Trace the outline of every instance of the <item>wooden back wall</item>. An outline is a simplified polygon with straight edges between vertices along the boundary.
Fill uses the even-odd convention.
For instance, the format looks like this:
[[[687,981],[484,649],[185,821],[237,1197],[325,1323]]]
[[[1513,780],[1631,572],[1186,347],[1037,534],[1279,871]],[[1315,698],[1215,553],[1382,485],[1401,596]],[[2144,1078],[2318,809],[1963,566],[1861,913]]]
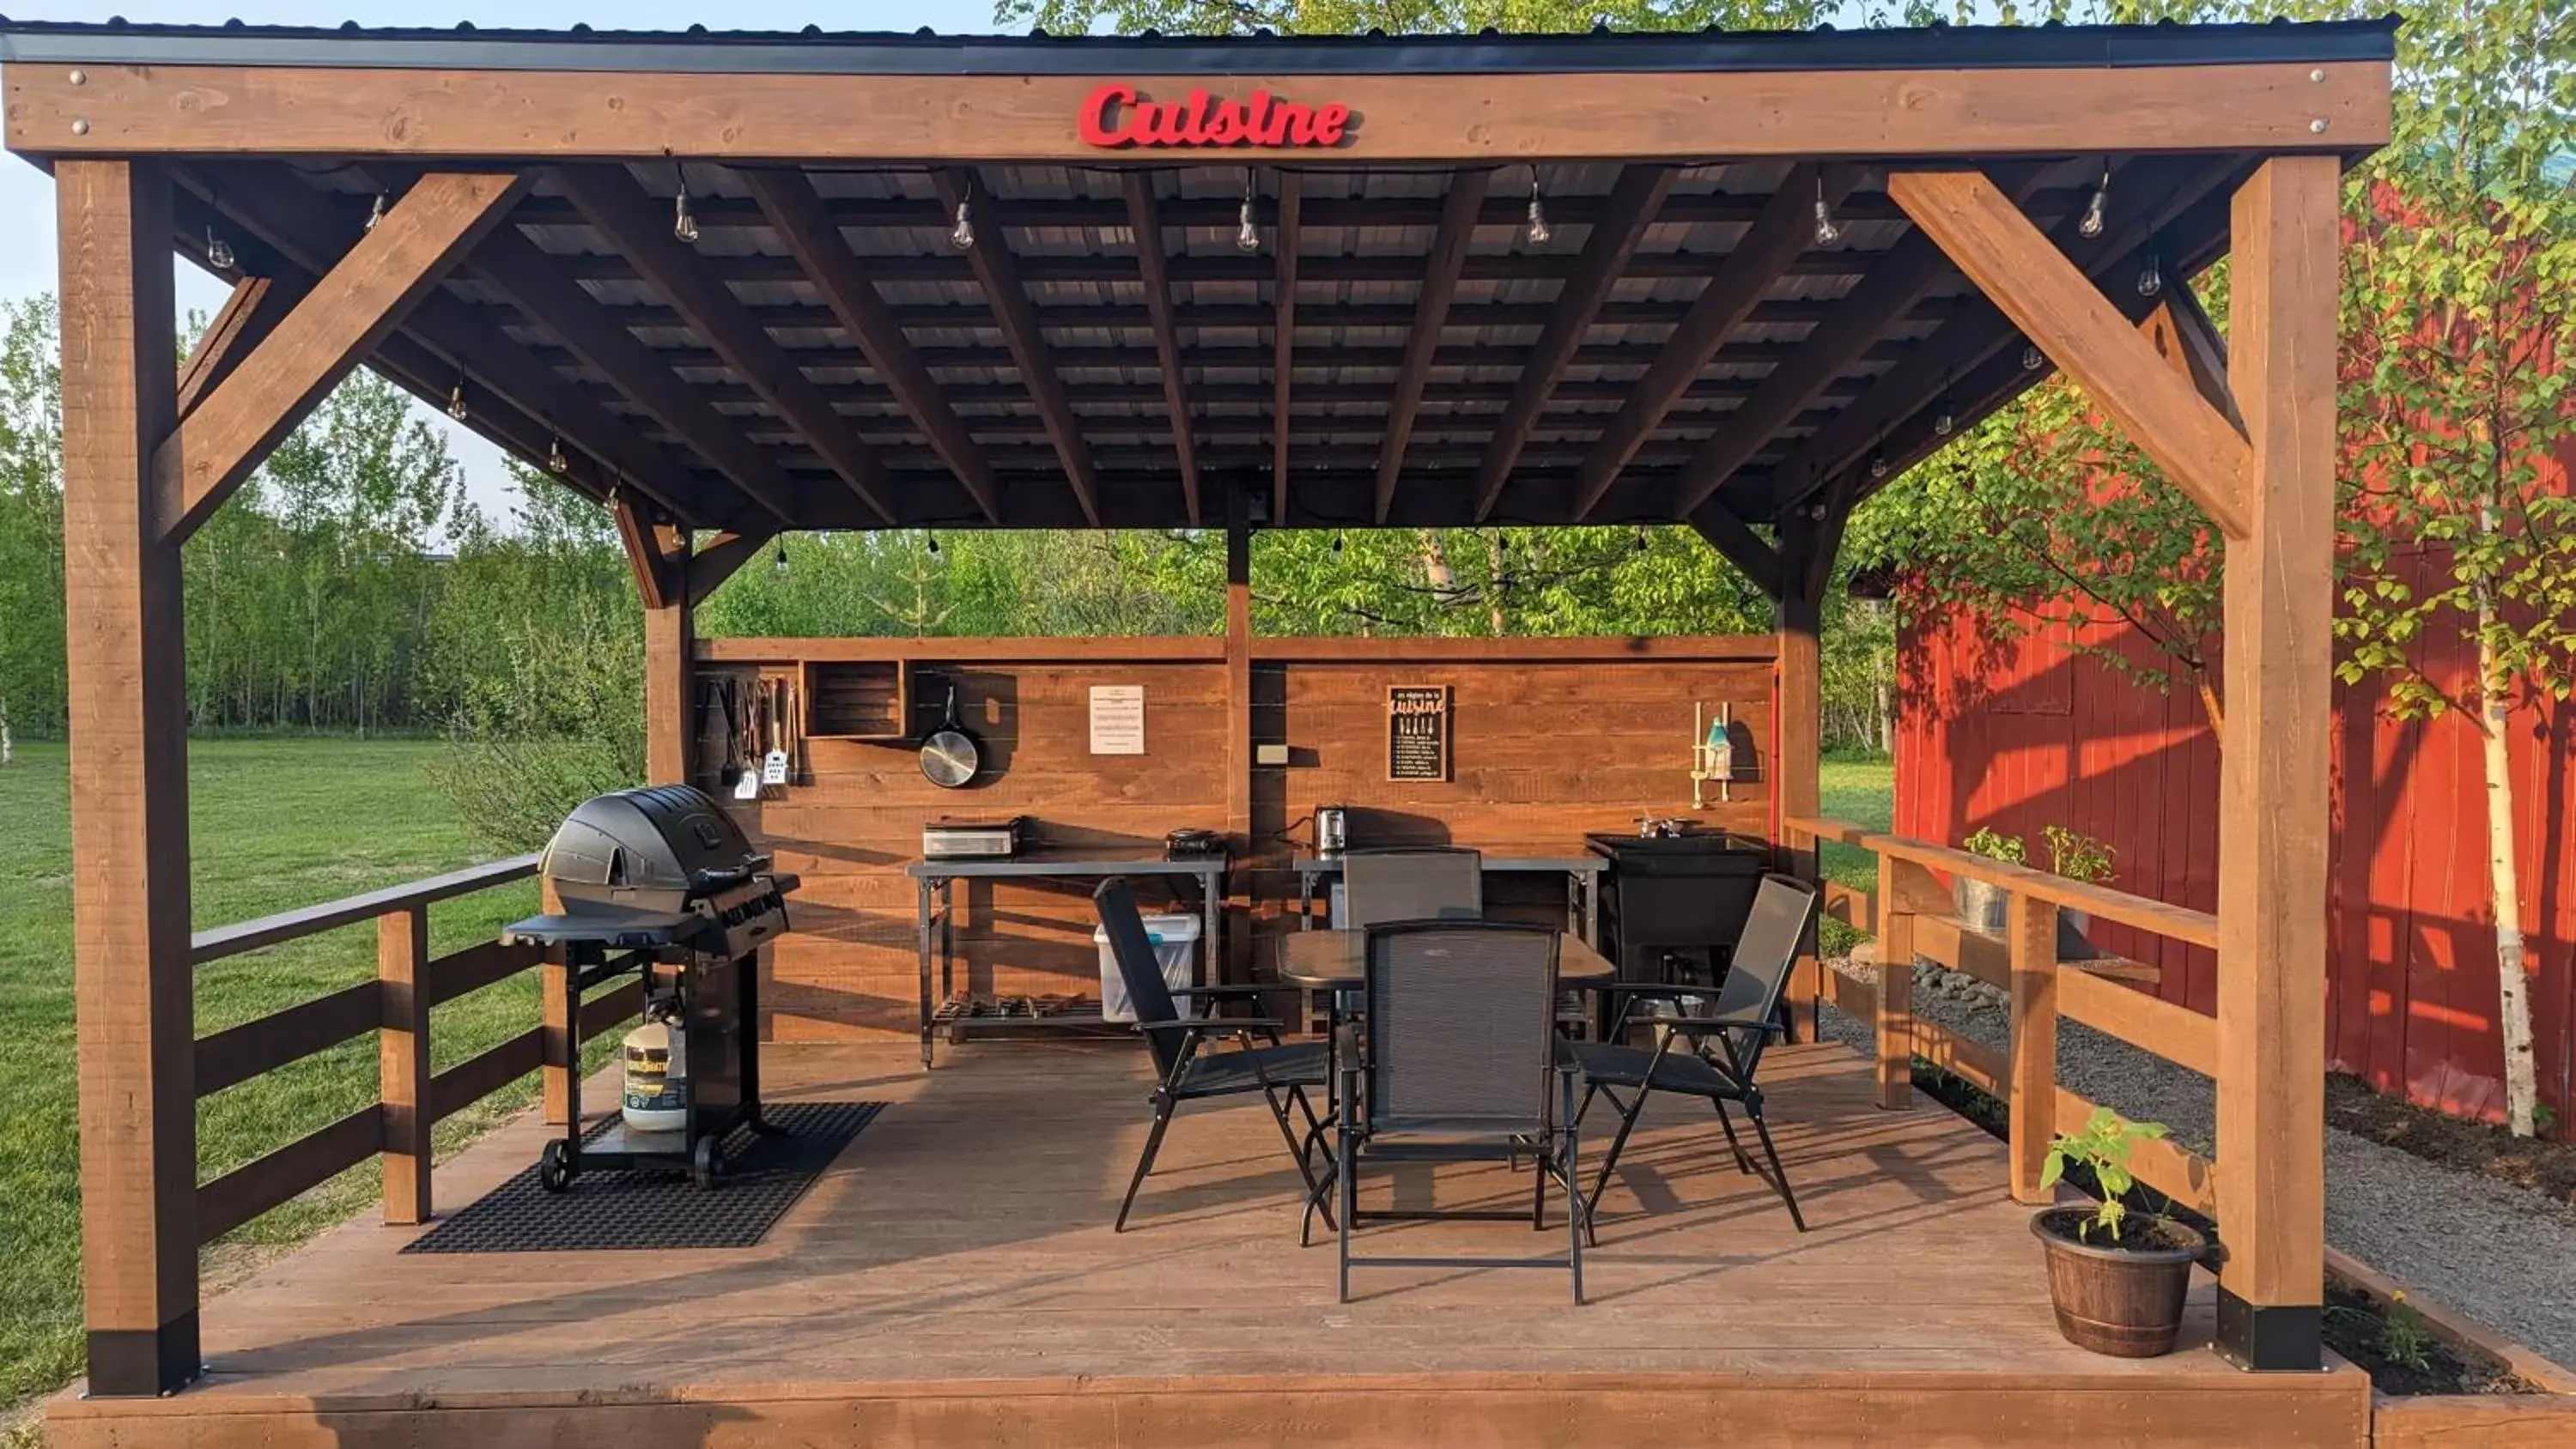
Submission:
[[[1252,970],[1267,977],[1270,953],[1258,940],[1279,929],[1296,884],[1287,864],[1317,804],[1351,805],[1354,844],[1451,843],[1502,853],[1580,854],[1585,831],[1630,830],[1637,815],[1689,815],[1693,705],[1729,708],[1746,777],[1695,817],[1707,825],[1767,836],[1773,819],[1770,784],[1775,649],[1767,637],[1581,640],[1253,639],[1252,724],[1255,742],[1288,745],[1288,766],[1253,766],[1251,840],[1238,842],[1227,929],[1253,933]],[[774,948],[764,1004],[773,1040],[909,1035],[915,1023],[915,885],[904,873],[925,819],[1031,817],[1047,841],[1156,848],[1173,827],[1225,827],[1228,796],[1224,644],[1221,639],[933,639],[719,639],[698,644],[702,674],[806,678],[806,662],[899,662],[909,674],[909,738],[935,727],[952,683],[966,723],[982,740],[988,767],[968,789],[940,790],[922,778],[912,744],[811,739],[799,782],[740,808],[747,824],[805,884],[790,906],[795,930]],[[1098,982],[1089,900],[1071,888],[960,884],[959,986],[985,994],[1092,994]],[[1394,685],[1448,686],[1453,773],[1445,782],[1387,780],[1387,690]],[[1094,684],[1144,687],[1146,754],[1089,753],[1089,691]],[[1525,881],[1519,915],[1563,899],[1555,882]],[[701,784],[717,762],[699,750]]]

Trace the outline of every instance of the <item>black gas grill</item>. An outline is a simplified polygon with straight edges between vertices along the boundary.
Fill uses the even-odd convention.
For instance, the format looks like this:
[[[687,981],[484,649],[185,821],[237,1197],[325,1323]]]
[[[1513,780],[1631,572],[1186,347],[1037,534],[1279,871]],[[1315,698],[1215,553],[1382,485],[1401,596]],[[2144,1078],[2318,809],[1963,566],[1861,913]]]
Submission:
[[[641,975],[647,1012],[676,1014],[690,1088],[689,1123],[675,1132],[634,1132],[618,1121],[584,1141],[579,1103],[579,1070],[569,1073],[573,1098],[564,1137],[546,1145],[540,1180],[551,1190],[564,1190],[585,1167],[670,1167],[690,1171],[702,1187],[712,1187],[725,1168],[724,1141],[737,1125],[763,1130],[758,1093],[756,951],[787,929],[786,896],[798,886],[797,876],[775,872],[717,800],[694,788],[674,784],[596,796],[575,809],[546,846],[539,873],[556,909],[510,925],[504,939],[540,945],[562,970],[563,1020],[578,1022],[585,992],[627,974]]]

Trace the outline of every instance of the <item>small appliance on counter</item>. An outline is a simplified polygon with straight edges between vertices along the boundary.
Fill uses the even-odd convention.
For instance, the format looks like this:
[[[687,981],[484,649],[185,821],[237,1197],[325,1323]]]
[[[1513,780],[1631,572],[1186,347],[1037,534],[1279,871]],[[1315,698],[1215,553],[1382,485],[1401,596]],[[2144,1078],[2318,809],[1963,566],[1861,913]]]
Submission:
[[[940,820],[925,823],[922,830],[922,856],[926,860],[1008,858],[1016,854],[1026,834],[1027,817],[1013,817],[1003,821],[968,821]]]
[[[1170,860],[1201,859],[1225,854],[1225,840],[1220,832],[1202,828],[1183,828],[1168,832],[1165,843],[1165,857]]]
[[[1324,805],[1316,807],[1313,816],[1313,849],[1318,856],[1329,857],[1339,856],[1349,847],[1348,826],[1349,807],[1341,805]]]

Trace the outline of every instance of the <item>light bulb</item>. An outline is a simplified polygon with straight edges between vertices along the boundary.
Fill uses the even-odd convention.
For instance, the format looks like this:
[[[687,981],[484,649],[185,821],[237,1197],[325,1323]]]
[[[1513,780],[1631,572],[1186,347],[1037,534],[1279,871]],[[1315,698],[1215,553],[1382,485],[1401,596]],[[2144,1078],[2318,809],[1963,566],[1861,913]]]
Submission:
[[[547,463],[548,470],[556,474],[565,474],[569,467],[569,461],[560,437],[554,437],[550,442]]]
[[[1873,455],[1869,463],[1869,476],[1873,479],[1883,479],[1889,471],[1889,465],[1883,455]]]
[[[971,216],[971,199],[962,195],[955,208],[953,227],[949,235],[950,245],[960,251],[971,250],[975,244],[975,233]]]
[[[1552,239],[1552,229],[1546,217],[1538,181],[1534,172],[1527,210],[1527,236],[1531,246],[1546,245]]]
[[[2025,349],[2022,359],[2022,366],[2025,371],[2038,371],[2045,365],[2045,356],[2036,345],[2028,345]]]
[[[2080,237],[2090,240],[2102,237],[2107,221],[2107,207],[2110,173],[2106,165],[2099,183],[2089,197],[2080,218],[2078,229]]]
[[[685,182],[685,177],[681,175],[674,199],[673,236],[683,244],[694,244],[699,240],[700,230],[692,213],[689,194]]]
[[[935,535],[925,531],[925,540],[928,553],[934,556],[939,555],[941,551],[941,547]]]
[[[1817,184],[1817,193],[1814,205],[1814,241],[1817,246],[1833,246],[1839,242],[1843,232],[1834,219],[1831,206],[1824,193],[1823,181],[1820,175]]]
[[[1935,417],[1934,430],[1936,436],[1945,437],[1951,435],[1955,427],[1954,415],[1946,408]]]
[[[1641,525],[1636,531],[1634,548],[1636,553],[1643,555],[1650,551],[1650,540],[1647,530]]]
[[[228,242],[209,225],[206,232],[206,258],[209,265],[218,270],[230,270],[236,265],[236,256]]]
[[[470,409],[466,399],[463,380],[460,376],[453,385],[447,407],[448,415],[461,422],[470,418]]]
[[[2163,281],[2158,260],[2151,252],[2137,280],[2137,290],[2142,297],[2155,297],[2161,292]]]
[[[1331,545],[1331,553],[1337,557],[1343,553],[1345,545],[1343,533],[1338,532],[1334,535]]]
[[[1260,250],[1261,238],[1256,222],[1253,198],[1248,193],[1239,204],[1239,223],[1235,243],[1239,251],[1249,254]]]
[[[776,547],[773,558],[773,572],[779,575],[784,575],[788,570],[789,565],[787,553],[782,540]]]
[[[373,198],[370,211],[364,223],[364,229],[371,233],[384,220],[386,213],[386,195],[380,191]]]

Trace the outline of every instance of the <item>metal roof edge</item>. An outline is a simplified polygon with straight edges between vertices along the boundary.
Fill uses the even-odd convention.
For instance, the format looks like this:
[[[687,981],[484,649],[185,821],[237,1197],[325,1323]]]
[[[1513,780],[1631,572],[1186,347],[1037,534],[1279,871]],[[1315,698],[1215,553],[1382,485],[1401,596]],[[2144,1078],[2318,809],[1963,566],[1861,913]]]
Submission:
[[[1370,74],[2093,68],[2393,60],[2397,17],[2358,21],[2205,25],[1979,27],[1782,31],[1596,32],[1590,34],[1252,37],[873,34],[866,33],[529,31],[146,25],[0,21],[0,61],[62,64],[841,75]]]

